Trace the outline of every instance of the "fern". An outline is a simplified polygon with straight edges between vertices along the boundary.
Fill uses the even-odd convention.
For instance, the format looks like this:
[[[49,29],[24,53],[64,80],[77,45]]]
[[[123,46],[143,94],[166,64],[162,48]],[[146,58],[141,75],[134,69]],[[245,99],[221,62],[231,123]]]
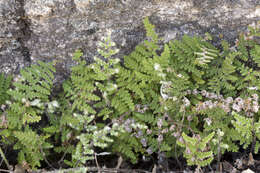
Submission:
[[[10,128],[16,128],[21,129],[23,125],[38,122],[42,119],[40,115],[37,115],[43,113],[44,107],[44,103],[49,101],[49,97],[51,93],[52,85],[52,81],[54,78],[53,72],[56,70],[50,64],[46,64],[40,61],[39,60],[39,65],[32,65],[31,67],[21,70],[21,77],[18,81],[14,83],[14,89],[9,90],[8,93],[14,99],[14,103],[10,105],[10,109],[8,112],[9,116],[8,117],[10,120],[8,126]],[[37,104],[33,104],[37,102]]]
[[[117,91],[117,86],[112,79],[120,71],[116,66],[119,60],[111,57],[119,51],[113,48],[115,43],[111,41],[111,33],[109,32],[107,37],[103,41],[99,43],[98,53],[102,56],[103,60],[97,57],[94,57],[95,62],[87,65],[86,61],[82,57],[83,53],[79,50],[76,51],[73,57],[77,64],[76,66],[72,67],[70,79],[63,84],[64,94],[61,99],[62,103],[61,110],[62,114],[60,124],[60,128],[66,129],[61,137],[63,143],[67,143],[69,141],[68,148],[76,142],[76,148],[69,151],[62,150],[61,148],[55,149],[60,152],[69,152],[72,156],[72,161],[66,161],[67,164],[74,166],[85,164],[87,160],[93,159],[95,152],[94,147],[104,148],[108,147],[108,144],[113,142],[112,136],[118,136],[118,133],[123,131],[119,124],[105,125],[103,121],[99,119],[100,117],[104,120],[108,121],[112,121],[114,111],[112,106],[116,107],[118,112],[121,108],[116,106],[119,104],[109,98],[112,96],[116,97],[119,92],[121,97],[125,96],[120,91]],[[76,138],[74,138],[69,134],[73,133]],[[129,100],[123,100],[127,103]]]
[[[197,136],[198,137],[191,137],[187,136],[184,132],[182,135],[184,141],[183,143],[179,141],[176,143],[179,145],[186,148],[186,150],[184,154],[184,157],[187,159],[188,165],[197,165],[199,168],[207,165],[210,164],[213,159],[213,152],[211,151],[207,151],[206,145],[207,147],[207,145],[214,136],[215,133],[213,132],[201,139]]]
[[[2,72],[0,75],[0,105],[5,104],[5,101],[10,99],[10,97],[7,93],[7,92],[10,87],[12,79],[12,76],[10,75],[5,76]]]
[[[12,143],[16,143],[13,148],[19,150],[18,159],[19,163],[28,163],[34,170],[36,166],[40,166],[40,161],[44,159],[44,150],[52,147],[53,146],[46,141],[50,137],[44,134],[38,135],[36,131],[33,131],[31,125],[39,122],[44,114],[47,110],[45,110],[45,104],[51,104],[49,98],[52,89],[54,76],[53,74],[55,70],[50,63],[44,63],[39,61],[37,66],[36,64],[29,67],[21,70],[21,76],[17,78],[13,84],[13,88],[8,90],[7,93],[11,98],[7,103],[9,107],[6,111],[7,115],[7,122],[6,129],[1,132],[1,136],[8,141]]]

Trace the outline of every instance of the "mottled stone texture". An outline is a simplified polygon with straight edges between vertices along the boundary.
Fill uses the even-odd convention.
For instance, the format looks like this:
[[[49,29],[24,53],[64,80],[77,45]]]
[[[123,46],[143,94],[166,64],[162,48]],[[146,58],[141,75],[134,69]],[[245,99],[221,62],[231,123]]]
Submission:
[[[167,41],[178,38],[184,34],[195,35],[202,35],[206,32],[210,33],[215,37],[214,44],[219,45],[219,35],[223,33],[223,38],[233,43],[239,32],[246,30],[249,24],[253,24],[260,20],[260,0],[0,0],[0,71],[12,73],[17,72],[23,67],[38,60],[48,61],[55,60],[57,63],[57,80],[59,81],[63,79],[69,71],[68,69],[73,65],[71,58],[73,52],[78,48],[83,49],[85,58],[90,61],[96,54],[96,44],[105,33],[107,29],[112,30],[112,36],[117,45],[120,50],[119,56],[130,53],[138,43],[140,43],[145,37],[145,33],[142,22],[143,17],[149,16],[150,21],[155,24],[157,33]]]

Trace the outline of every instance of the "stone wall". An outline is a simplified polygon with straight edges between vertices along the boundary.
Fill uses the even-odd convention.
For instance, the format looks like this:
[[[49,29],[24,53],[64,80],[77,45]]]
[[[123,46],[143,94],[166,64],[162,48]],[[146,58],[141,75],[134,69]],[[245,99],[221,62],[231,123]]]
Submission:
[[[119,56],[130,53],[138,43],[144,40],[145,36],[145,31],[141,20],[148,15],[150,20],[155,25],[157,33],[167,41],[180,38],[183,34],[196,35],[202,35],[207,32],[211,34],[215,37],[214,43],[219,45],[219,39],[224,38],[232,43],[236,39],[239,32],[246,30],[249,24],[253,24],[260,20],[260,0],[0,0],[0,71],[7,73],[17,73],[19,69],[32,63],[37,60],[50,61],[56,61],[57,73],[57,81],[61,80],[68,74],[68,70],[73,64],[71,58],[74,51],[78,48],[83,50],[85,58],[90,61],[96,54],[96,44],[109,28],[112,32],[112,37],[120,51]]]

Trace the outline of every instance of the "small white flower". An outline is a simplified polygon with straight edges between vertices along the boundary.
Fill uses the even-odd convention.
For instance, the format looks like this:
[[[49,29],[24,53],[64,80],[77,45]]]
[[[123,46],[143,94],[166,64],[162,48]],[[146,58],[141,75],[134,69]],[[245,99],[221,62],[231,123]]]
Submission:
[[[206,96],[207,92],[206,90],[202,90],[201,93],[202,96]]]
[[[257,105],[253,105],[252,108],[253,112],[257,113],[259,109],[259,106]]]
[[[119,73],[119,69],[117,68],[115,69],[114,70],[115,73]]]
[[[250,90],[258,90],[258,89],[257,85],[256,87],[246,87]]]
[[[150,135],[151,133],[152,135],[152,130],[148,129],[147,128],[146,134]]]
[[[119,57],[118,59],[117,57],[115,60],[115,63],[119,63],[120,61]]]
[[[258,100],[258,94],[254,93],[256,94],[253,94],[252,96],[254,100]]]
[[[163,124],[162,118],[161,120],[160,118],[157,122],[157,125],[159,129],[161,129]]]
[[[40,99],[37,99],[33,100],[30,104],[33,106],[35,106],[39,104],[40,103]]]
[[[160,134],[157,139],[157,140],[159,143],[163,141],[163,136]]]
[[[197,89],[195,89],[191,92],[195,95],[199,94],[198,93]]]
[[[103,95],[106,99],[107,96],[107,92],[104,92]]]
[[[184,106],[187,107],[190,105],[190,102],[185,96],[182,101],[184,102]]]
[[[115,42],[111,42],[111,46],[115,46],[116,45]]]
[[[26,99],[24,98],[22,98],[22,103],[25,103],[26,101]]]
[[[212,122],[213,121],[209,118],[205,118],[204,120],[205,120],[208,126],[210,126]]]
[[[224,132],[219,129],[218,129],[217,133],[220,137],[224,136]]]
[[[184,76],[181,74],[176,75],[180,78],[182,78]]]
[[[116,88],[117,90],[117,85],[115,84],[113,84],[115,90]]]
[[[226,98],[225,102],[228,104],[232,103],[233,102],[233,98],[231,97],[227,97],[229,98]]]
[[[160,64],[156,63],[154,64],[154,68],[156,71],[160,71],[161,69]]]
[[[241,107],[239,105],[235,104],[234,105],[233,103],[232,108],[238,112],[242,111],[241,110]]]
[[[186,93],[187,94],[191,94],[191,90],[187,90]]]
[[[169,130],[171,131],[175,131],[174,130],[176,126],[174,124],[172,125],[171,125]]]
[[[53,106],[58,108],[59,106],[58,102],[55,100],[51,102],[53,103],[52,104]]]
[[[166,74],[164,73],[160,73],[157,75],[163,78],[165,78]]]
[[[163,129],[162,132],[163,134],[168,132],[168,131],[167,127],[166,129]]]
[[[12,104],[11,101],[7,100],[6,101],[5,103],[8,105],[11,105]]]
[[[114,54],[118,53],[120,50],[119,49],[115,49],[114,52]]]

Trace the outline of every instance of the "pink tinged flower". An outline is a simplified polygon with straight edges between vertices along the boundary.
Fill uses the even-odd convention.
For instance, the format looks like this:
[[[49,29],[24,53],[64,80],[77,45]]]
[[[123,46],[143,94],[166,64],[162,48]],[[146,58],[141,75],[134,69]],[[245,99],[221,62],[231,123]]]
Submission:
[[[145,148],[147,146],[147,142],[145,138],[143,138],[141,139],[141,143]]]
[[[214,107],[212,101],[210,100],[206,102],[209,102],[207,104],[209,109],[212,109]]]
[[[256,93],[252,95],[253,98],[256,102],[258,99],[258,93],[257,95]]]
[[[229,113],[231,111],[229,107],[230,106],[225,106],[223,110],[227,113]]]
[[[6,105],[2,104],[1,107],[2,110],[4,111],[6,107]]]
[[[200,111],[201,110],[200,106],[198,106],[194,109],[197,111]]]
[[[237,104],[241,106],[242,105],[244,104],[244,100],[242,98],[238,97],[235,99],[235,102],[237,102]]]
[[[168,129],[166,128],[167,129],[163,129],[162,132],[164,134],[168,132]]]
[[[203,102],[201,108],[203,110],[207,108],[207,102]]]
[[[231,97],[229,97],[225,99],[225,101],[228,105],[229,104],[233,102],[233,98]]]
[[[191,154],[191,152],[189,148],[186,148],[186,154],[189,154],[187,155]]]
[[[257,101],[253,101],[252,104],[254,105],[258,105],[258,102]]]
[[[242,111],[241,110],[241,107],[237,104],[234,103],[232,106],[232,110],[233,109],[238,112]]]
[[[198,93],[197,89],[195,89],[191,92],[195,95],[199,94]]]
[[[210,118],[205,118],[204,120],[207,124],[209,127],[211,125],[212,121]]]
[[[179,138],[180,134],[179,132],[175,132],[174,131],[173,136],[177,138],[178,136]]]
[[[254,114],[251,112],[246,112],[246,116],[249,117],[253,117]]]
[[[208,97],[211,99],[217,99],[218,98],[216,94],[214,93],[209,93]]]
[[[257,105],[253,105],[252,108],[253,112],[257,113],[259,109],[259,106]]]
[[[190,114],[187,118],[188,121],[192,121],[193,118]]]
[[[174,123],[173,125],[171,125],[169,130],[172,131],[174,131],[175,127]]]
[[[177,140],[181,143],[184,144],[184,142],[183,137],[181,137]]]
[[[138,132],[138,136],[141,136],[139,137],[143,136],[143,133],[140,129]]]
[[[184,106],[187,107],[190,105],[190,102],[185,96],[182,101],[184,102]]]
[[[201,93],[202,96],[206,96],[207,92],[206,90],[202,90]]]
[[[160,118],[157,122],[157,125],[159,129],[161,129],[163,124],[162,118],[161,120]]]
[[[157,140],[160,144],[163,140],[163,135],[160,134],[157,139]]]
[[[150,147],[145,151],[149,154],[152,154],[153,152],[152,148]]]
[[[148,129],[147,129],[146,133],[149,135],[152,134],[152,130]]]
[[[132,132],[132,128],[130,127],[128,126],[130,125],[126,125],[125,128],[126,131],[130,133]]]
[[[223,95],[218,95],[220,96],[217,96],[219,100],[222,100],[223,99]]]
[[[220,109],[221,107],[226,113],[230,112],[230,109],[228,104],[221,103],[223,104],[220,105]]]
[[[191,94],[191,90],[187,90],[186,93],[187,94]]]

